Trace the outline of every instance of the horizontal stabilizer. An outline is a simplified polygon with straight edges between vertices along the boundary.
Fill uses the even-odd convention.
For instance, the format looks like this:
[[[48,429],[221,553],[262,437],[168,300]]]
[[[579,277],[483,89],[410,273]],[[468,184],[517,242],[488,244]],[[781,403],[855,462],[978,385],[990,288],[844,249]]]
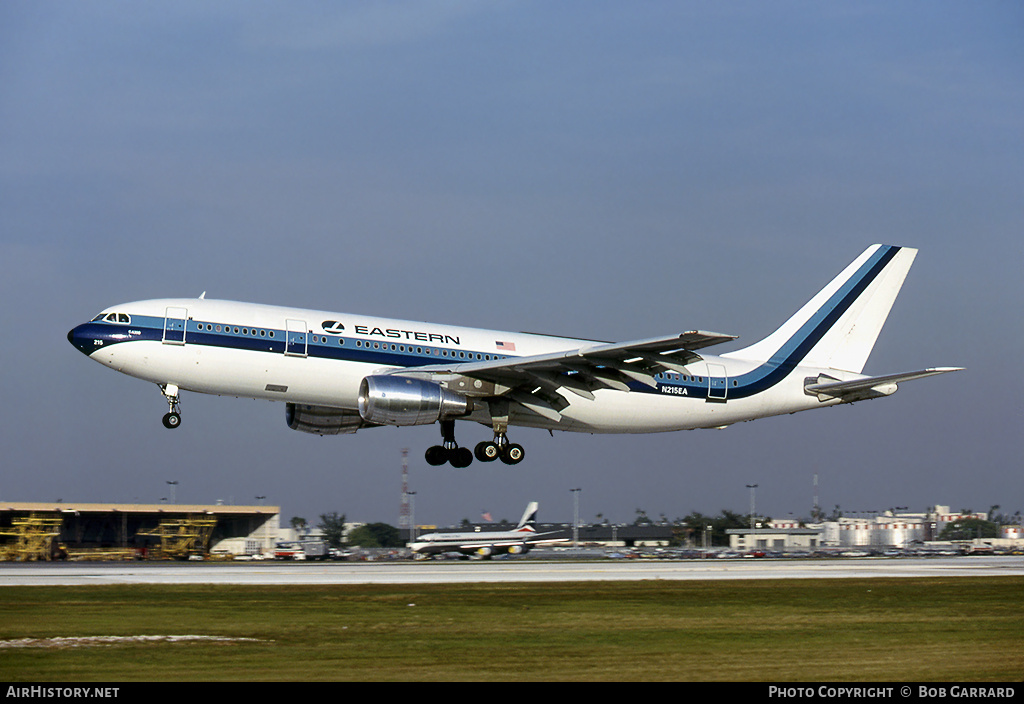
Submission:
[[[839,381],[824,374],[808,379],[804,389],[810,395],[817,395],[820,401],[839,399],[845,402],[849,402],[890,395],[896,391],[900,382],[961,370],[959,367],[940,367],[910,372],[863,378],[847,381]]]

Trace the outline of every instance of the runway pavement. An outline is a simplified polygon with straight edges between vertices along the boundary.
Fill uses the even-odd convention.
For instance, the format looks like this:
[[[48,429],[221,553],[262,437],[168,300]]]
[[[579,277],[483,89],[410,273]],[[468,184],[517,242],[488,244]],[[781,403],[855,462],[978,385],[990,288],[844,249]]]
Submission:
[[[280,563],[253,562],[243,563],[8,563],[0,565],[0,586],[139,584],[231,584],[246,585],[413,584],[651,580],[698,580],[990,576],[1024,576],[1024,558],[1017,556],[969,556],[921,558],[851,558],[820,560],[655,560],[543,561],[519,559],[472,562],[461,561]]]

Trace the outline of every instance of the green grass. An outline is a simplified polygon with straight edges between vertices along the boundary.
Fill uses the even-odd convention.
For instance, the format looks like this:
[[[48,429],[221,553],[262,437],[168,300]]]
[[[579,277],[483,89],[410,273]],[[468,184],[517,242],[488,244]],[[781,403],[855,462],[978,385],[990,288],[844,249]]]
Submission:
[[[1024,672],[1024,577],[990,578],[669,582],[665,581],[490,585],[396,585],[283,587],[193,586],[10,587],[0,588],[0,640],[89,635],[212,635],[260,639],[256,642],[131,643],[88,647],[0,649],[0,681],[127,681],[496,680],[957,681],[1020,680]]]

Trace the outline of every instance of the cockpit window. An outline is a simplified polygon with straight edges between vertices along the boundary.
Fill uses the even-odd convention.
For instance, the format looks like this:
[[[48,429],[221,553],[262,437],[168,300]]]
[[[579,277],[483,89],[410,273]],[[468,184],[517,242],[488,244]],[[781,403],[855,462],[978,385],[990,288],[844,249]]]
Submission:
[[[118,313],[114,312],[105,314],[101,313],[94,318],[92,322],[103,321],[124,324],[130,324],[131,320],[129,315],[124,313]]]

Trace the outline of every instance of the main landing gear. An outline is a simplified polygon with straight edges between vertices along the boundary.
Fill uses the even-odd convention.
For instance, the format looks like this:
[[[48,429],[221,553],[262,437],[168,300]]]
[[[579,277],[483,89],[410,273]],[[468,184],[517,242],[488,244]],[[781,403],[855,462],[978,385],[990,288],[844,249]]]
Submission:
[[[169,407],[169,412],[164,415],[162,421],[164,426],[169,429],[175,429],[181,425],[181,419],[178,392],[178,387],[172,384],[160,385],[161,391],[167,400]]]
[[[457,468],[467,467],[472,463],[474,455],[480,462],[489,462],[499,459],[506,464],[511,465],[518,464],[524,458],[525,452],[521,445],[509,443],[504,431],[496,431],[494,440],[478,443],[472,453],[468,448],[459,447],[454,436],[454,420],[449,420],[441,420],[442,445],[431,446],[425,453],[426,462],[432,466],[438,466],[448,463]]]
[[[514,443],[510,443],[505,435],[501,434],[500,436],[496,435],[494,441],[484,441],[477,444],[474,451],[475,458],[483,462],[489,462],[499,459],[506,464],[511,465],[518,464],[524,458],[525,452],[522,446]]]

